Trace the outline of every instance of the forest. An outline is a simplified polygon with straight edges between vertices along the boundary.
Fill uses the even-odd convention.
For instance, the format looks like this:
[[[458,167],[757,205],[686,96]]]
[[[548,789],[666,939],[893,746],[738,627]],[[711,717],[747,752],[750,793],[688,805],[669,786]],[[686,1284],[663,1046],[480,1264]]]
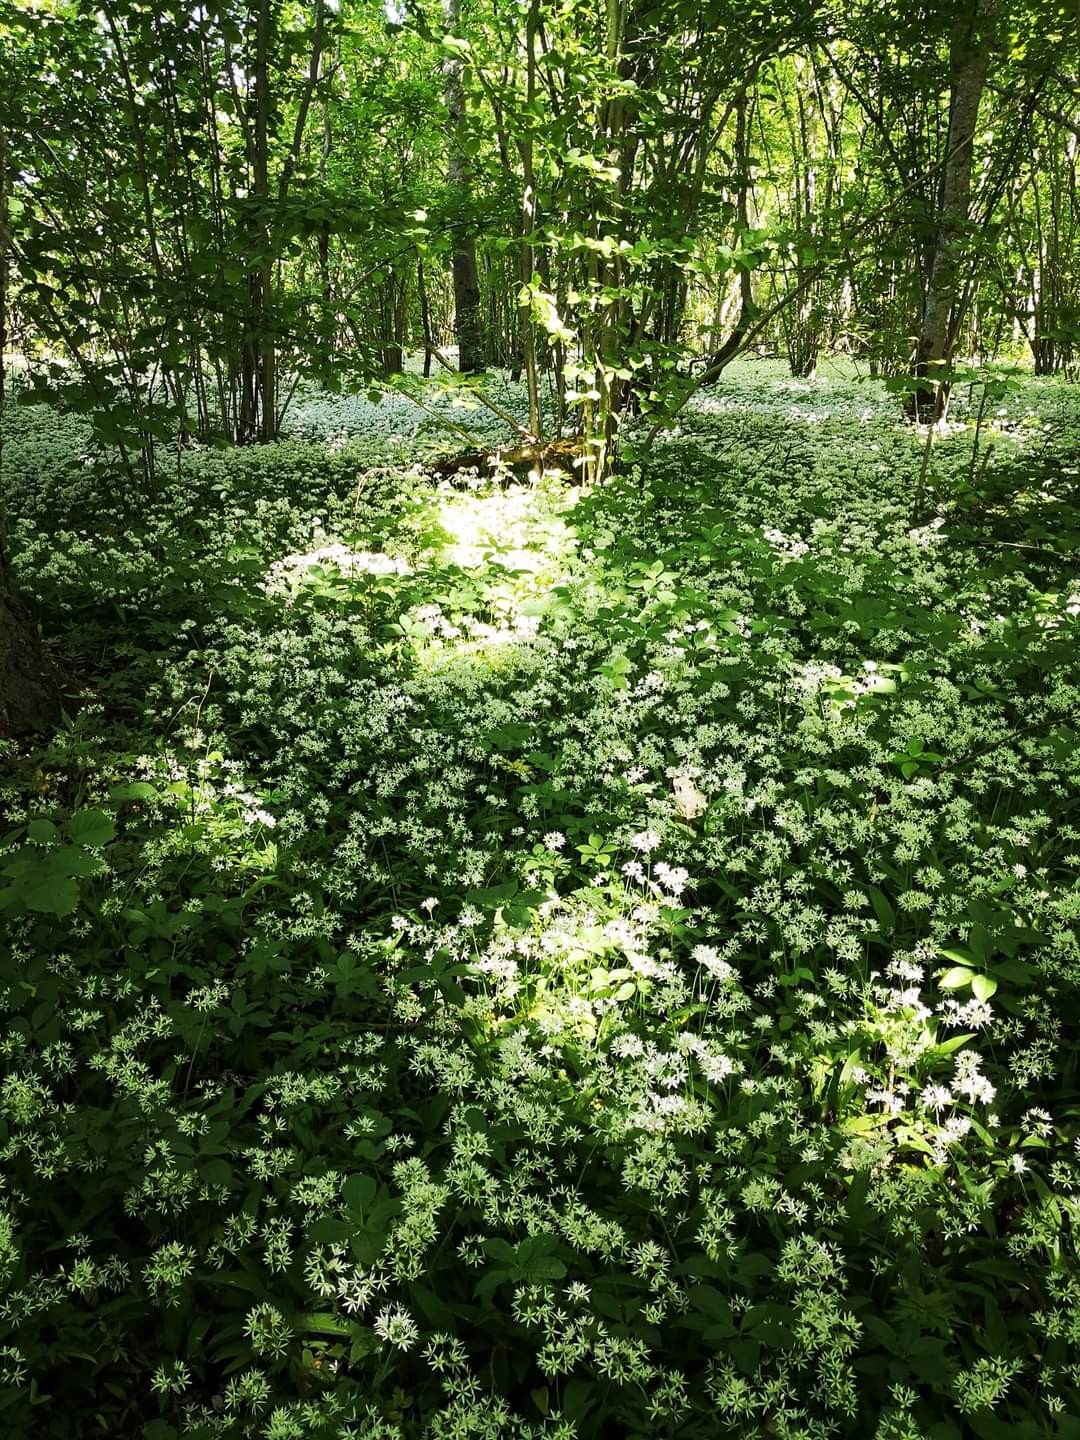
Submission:
[[[0,1437],[4,1440],[1080,1440],[1080,9],[1074,0],[0,0],[0,1010]]]

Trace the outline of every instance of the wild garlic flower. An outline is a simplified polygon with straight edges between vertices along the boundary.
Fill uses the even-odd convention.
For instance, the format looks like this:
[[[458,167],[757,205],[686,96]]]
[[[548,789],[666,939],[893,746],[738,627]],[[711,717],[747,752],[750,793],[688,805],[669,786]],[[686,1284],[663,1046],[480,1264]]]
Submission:
[[[419,1337],[419,1329],[409,1312],[402,1305],[396,1304],[384,1308],[376,1317],[373,1327],[376,1334],[387,1344],[396,1349],[406,1351],[412,1348]]]

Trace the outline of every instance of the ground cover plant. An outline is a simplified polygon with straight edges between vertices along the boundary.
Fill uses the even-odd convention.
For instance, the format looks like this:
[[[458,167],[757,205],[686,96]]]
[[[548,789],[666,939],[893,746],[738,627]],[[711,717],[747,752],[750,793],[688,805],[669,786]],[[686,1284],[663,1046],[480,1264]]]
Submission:
[[[893,394],[839,361],[808,382],[773,362],[744,362],[701,392],[655,445],[629,433],[620,471],[591,488],[573,474],[436,476],[431,463],[457,443],[407,401],[300,390],[278,445],[163,456],[156,497],[135,504],[89,447],[87,423],[41,404],[7,412],[3,456],[15,578],[77,678],[62,724],[40,743],[7,743],[0,838],[2,965],[0,1423],[8,1436],[266,1437],[873,1437],[877,1440],[1019,1440],[1080,1434],[1080,1084],[1077,1061],[1080,660],[1079,400],[1061,380],[1014,380],[988,414],[974,382],[931,443],[898,419]],[[498,420],[481,408],[463,413],[476,434]],[[506,402],[525,415],[528,394],[505,381]],[[434,389],[430,409],[463,415]]]

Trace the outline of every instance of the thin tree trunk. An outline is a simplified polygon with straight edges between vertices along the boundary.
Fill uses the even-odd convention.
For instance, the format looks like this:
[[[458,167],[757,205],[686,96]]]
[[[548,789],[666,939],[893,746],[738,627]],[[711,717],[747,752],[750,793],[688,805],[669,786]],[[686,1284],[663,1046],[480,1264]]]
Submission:
[[[2,422],[6,395],[6,355],[8,335],[8,294],[9,266],[6,240],[8,224],[8,209],[6,133],[0,126],[0,427]],[[3,492],[0,488],[0,568],[3,564],[4,521]],[[0,463],[2,458],[3,433],[0,429]]]
[[[445,98],[449,125],[447,171],[447,183],[458,218],[453,245],[452,264],[455,316],[455,336],[458,348],[458,369],[465,374],[486,369],[486,356],[484,352],[481,298],[474,237],[471,228],[472,194],[470,165],[464,148],[466,121],[465,100],[461,59],[451,54],[445,65]],[[456,32],[460,16],[460,0],[446,0],[447,28],[452,35]]]
[[[430,310],[422,256],[417,254],[417,288],[424,347],[423,378],[430,378],[432,357],[434,348]]]
[[[0,739],[12,738],[47,729],[56,724],[60,714],[58,690],[43,656],[37,628],[24,606],[7,588],[4,567],[0,564]]]
[[[750,173],[748,94],[745,88],[737,95],[734,104],[736,124],[734,151],[736,175],[736,219],[741,241],[743,245],[750,228],[750,196],[752,185]],[[749,267],[744,264],[739,269],[738,282],[740,309],[733,330],[723,344],[709,357],[707,369],[720,373],[729,360],[740,350],[754,318],[753,276]]]
[[[318,237],[318,259],[321,295],[325,313],[324,322],[330,311],[332,296],[330,273],[330,221],[324,221],[320,227]],[[332,148],[332,132],[328,97],[324,95],[321,102],[321,136],[318,168],[320,199],[325,198],[327,179],[327,164]]]
[[[542,440],[535,325],[531,292],[533,281],[533,239],[536,211],[535,179],[533,168],[533,143],[531,132],[527,131],[520,145],[523,175],[522,179],[521,238],[519,261],[519,278],[525,303],[521,307],[521,322],[529,414],[529,428],[539,444]],[[536,0],[530,0],[526,24],[526,96],[528,108],[531,115],[536,89],[536,62],[535,43],[539,20],[539,6]]]
[[[257,361],[260,414],[259,434],[264,443],[276,438],[276,350],[271,326],[274,268],[272,254],[271,227],[267,209],[269,202],[269,174],[268,165],[270,104],[269,81],[269,54],[271,19],[271,0],[259,0],[256,32],[254,169],[253,190],[256,201],[262,211],[258,224],[259,242],[262,253],[257,285],[258,356]]]
[[[951,82],[948,132],[940,192],[937,229],[916,353],[915,376],[918,381],[934,382],[919,385],[908,397],[907,408],[910,418],[936,422],[947,413],[949,389],[944,374],[951,357],[949,341],[950,319],[957,297],[960,263],[958,248],[968,218],[975,133],[982,94],[985,87],[997,0],[973,0],[955,24],[951,45]]]

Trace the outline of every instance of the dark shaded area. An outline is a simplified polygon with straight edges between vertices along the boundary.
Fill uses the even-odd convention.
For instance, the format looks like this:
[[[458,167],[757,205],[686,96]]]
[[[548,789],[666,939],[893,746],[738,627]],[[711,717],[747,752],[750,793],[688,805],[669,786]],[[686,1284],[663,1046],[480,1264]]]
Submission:
[[[28,606],[0,584],[0,738],[15,738],[47,730],[58,721],[60,713],[59,690],[50,666],[43,652],[39,630]]]

